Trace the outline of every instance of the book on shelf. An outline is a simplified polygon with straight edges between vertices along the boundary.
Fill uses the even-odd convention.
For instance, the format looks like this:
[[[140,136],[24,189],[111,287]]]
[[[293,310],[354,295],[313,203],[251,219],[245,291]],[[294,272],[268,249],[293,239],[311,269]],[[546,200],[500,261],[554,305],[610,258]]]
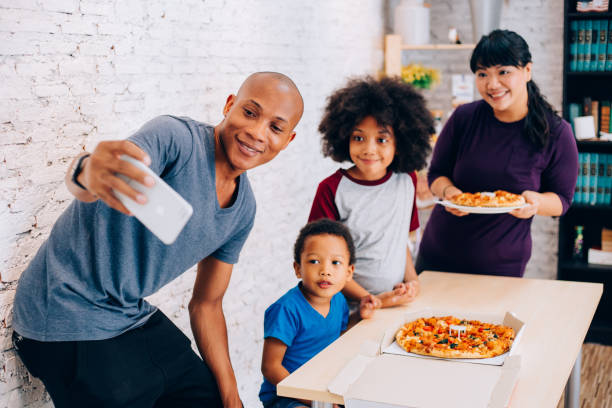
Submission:
[[[588,192],[587,203],[591,205],[595,205],[597,203],[596,199],[597,185],[598,180],[597,176],[598,170],[598,163],[599,155],[593,153],[590,155],[589,168],[589,183]]]
[[[600,113],[600,131],[607,132],[611,131],[610,130],[610,116],[611,106],[610,101],[601,101],[600,106],[601,104]]]
[[[578,21],[573,19],[570,23],[570,27],[569,56],[570,61],[569,68],[570,72],[574,72],[577,71],[577,50],[578,32],[577,34],[578,28]]]
[[[608,20],[601,20],[599,30],[599,49],[597,71],[601,72],[605,71],[606,58],[608,37],[608,27],[609,23]]]
[[[591,55],[592,36],[593,28],[593,20],[585,20],[584,41],[584,62],[582,71],[590,71]]]
[[[597,72],[612,71],[612,20],[604,19],[599,19],[595,20],[574,20],[570,21],[569,38],[569,72]]]
[[[578,167],[578,174],[575,188],[573,202],[577,204],[581,204],[582,202],[582,192],[581,190],[583,183],[582,166],[584,161],[584,157],[585,153],[581,152],[579,152],[578,159],[579,166]]]
[[[593,116],[595,133],[596,137],[600,137],[600,133],[612,133],[612,101],[608,100],[595,100],[590,97],[584,97],[581,103],[575,102],[570,102],[568,105],[568,120],[572,126],[572,131],[576,131],[574,122],[576,117],[587,116]]]
[[[577,71],[577,44],[578,38],[577,34],[578,28],[578,20],[574,20],[570,22],[570,71],[573,72]],[[604,68],[605,66],[605,55],[604,57]]]
[[[599,133],[598,134],[599,124],[599,101],[595,100],[591,100],[591,115],[593,116],[595,133],[596,137],[598,137]]]
[[[576,71],[580,72],[584,70],[585,50],[585,32],[586,24],[584,20],[579,20],[577,23],[577,64]]]
[[[592,71],[597,71],[598,66],[599,48],[599,34],[600,20],[592,20],[591,43],[590,64],[589,71],[594,72]]]
[[[574,196],[574,203],[578,204],[593,205],[612,205],[611,199],[612,187],[612,154],[580,152],[578,157],[579,163],[579,169]]]
[[[589,193],[588,189],[589,185],[589,167],[590,153],[582,153],[582,156],[579,155],[579,159],[580,160],[579,166],[581,173],[578,182],[580,183],[579,190],[579,194],[575,198],[575,202],[578,204],[588,204]]]
[[[608,71],[612,71],[612,21],[611,19],[608,23],[608,41],[606,49],[606,55],[605,70]]]
[[[582,115],[582,112],[581,105],[577,103],[570,103],[568,106],[568,117],[574,133],[575,135],[574,119],[577,117]]]
[[[588,97],[588,96],[583,98],[583,102],[582,115],[580,116],[592,116],[592,101],[591,97]]]
[[[604,199],[603,203],[606,204],[612,205],[612,154],[607,154],[605,160],[606,166],[606,170],[604,190]]]
[[[595,204],[605,204],[604,199],[604,192],[607,181],[605,177],[606,173],[606,155],[599,155],[599,159],[597,163],[596,189]]]
[[[612,229],[609,229],[604,227],[603,229],[602,227],[601,240],[602,244],[601,249],[604,251],[612,252]]]

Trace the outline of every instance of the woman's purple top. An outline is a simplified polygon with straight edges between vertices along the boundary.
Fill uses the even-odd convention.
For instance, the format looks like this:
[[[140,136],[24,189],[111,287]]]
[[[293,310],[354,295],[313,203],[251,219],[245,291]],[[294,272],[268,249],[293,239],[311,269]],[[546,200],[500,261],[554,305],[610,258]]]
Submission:
[[[543,150],[538,150],[521,134],[525,119],[510,123],[504,123],[495,118],[492,108],[485,102],[481,100],[458,107],[446,124],[435,146],[428,176],[429,185],[438,177],[446,176],[460,189],[465,192],[494,191],[500,189],[519,194],[526,190],[556,193],[561,199],[564,214],[572,202],[578,169],[578,153],[570,125],[564,120],[555,123],[549,118],[551,130],[550,141]],[[426,226],[420,248],[420,255],[424,260],[448,271],[509,276],[522,276],[531,254],[532,242],[530,232],[532,218],[520,219],[508,214],[482,215],[473,213],[460,218],[448,212],[440,205],[436,205]]]

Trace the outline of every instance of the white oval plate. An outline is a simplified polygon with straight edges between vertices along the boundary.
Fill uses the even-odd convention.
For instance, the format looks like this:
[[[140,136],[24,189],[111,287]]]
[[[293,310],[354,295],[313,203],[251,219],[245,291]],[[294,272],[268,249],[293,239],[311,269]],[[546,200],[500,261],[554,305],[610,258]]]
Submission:
[[[454,208],[468,213],[479,214],[498,214],[507,213],[515,209],[522,208],[527,206],[530,204],[526,203],[518,206],[506,207],[479,207],[465,206],[457,205],[449,201],[445,200],[437,200],[436,203],[442,205],[446,207]]]

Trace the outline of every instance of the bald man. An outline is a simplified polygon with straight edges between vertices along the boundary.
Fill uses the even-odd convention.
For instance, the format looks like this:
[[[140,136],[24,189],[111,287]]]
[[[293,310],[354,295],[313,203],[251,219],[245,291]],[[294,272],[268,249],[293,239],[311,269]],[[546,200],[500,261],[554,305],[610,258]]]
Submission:
[[[84,153],[75,158],[66,176],[67,187],[76,198],[56,222],[51,233],[20,278],[14,304],[14,346],[30,373],[42,380],[56,407],[241,407],[241,402],[229,356],[226,324],[222,308],[222,300],[241,249],[252,227],[255,213],[255,200],[245,171],[271,160],[293,140],[296,126],[303,112],[303,101],[295,83],[280,73],[264,72],[249,76],[236,94],[228,96],[223,111],[224,119],[215,127],[188,118],[164,116],[153,119],[126,140],[100,142],[92,153]],[[119,158],[123,153],[145,163],[193,206],[193,215],[174,243],[166,246],[132,216],[112,192],[117,190],[142,203],[147,199],[119,178],[118,172],[148,186],[152,183],[145,172]],[[189,340],[160,310],[143,300],[196,264],[198,268],[189,310],[192,331],[201,357],[192,351]]]

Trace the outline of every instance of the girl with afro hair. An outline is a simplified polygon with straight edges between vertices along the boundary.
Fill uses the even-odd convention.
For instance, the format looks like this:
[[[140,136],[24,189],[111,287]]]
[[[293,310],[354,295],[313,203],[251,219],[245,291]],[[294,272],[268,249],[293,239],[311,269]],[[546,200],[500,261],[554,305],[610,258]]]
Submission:
[[[339,162],[351,161],[353,165],[347,169],[340,169],[320,183],[311,210],[309,221],[324,218],[338,220],[348,226],[355,240],[356,256],[354,279],[346,284],[343,292],[354,311],[359,303],[367,307],[369,317],[375,308],[392,306],[411,302],[419,291],[418,280],[408,246],[409,232],[419,227],[415,202],[416,182],[416,171],[424,167],[430,150],[430,135],[434,132],[432,114],[428,111],[424,98],[411,85],[403,83],[400,79],[386,78],[379,80],[367,77],[350,80],[345,87],[336,91],[329,97],[319,129],[323,137],[323,155]]]

